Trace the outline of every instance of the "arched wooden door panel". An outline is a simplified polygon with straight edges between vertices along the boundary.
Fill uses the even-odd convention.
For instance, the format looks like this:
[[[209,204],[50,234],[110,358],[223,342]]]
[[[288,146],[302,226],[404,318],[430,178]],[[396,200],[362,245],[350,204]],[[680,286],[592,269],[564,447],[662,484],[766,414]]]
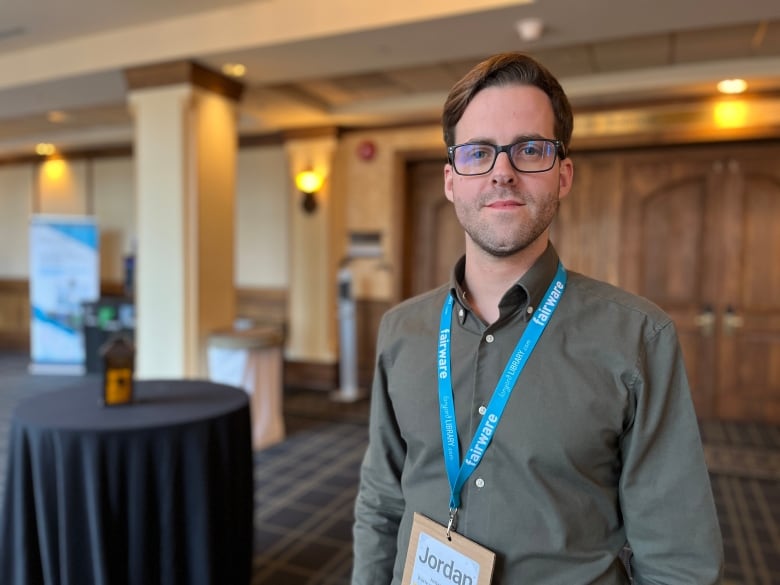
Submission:
[[[732,160],[726,195],[726,230],[722,243],[726,246],[723,303],[720,325],[718,383],[718,413],[724,417],[780,423],[780,172],[777,168],[777,150],[774,157],[760,153],[752,157]]]
[[[626,191],[626,221],[624,227],[627,249],[623,274],[626,287],[652,300],[670,314],[676,325],[691,384],[694,402],[698,415],[705,418],[716,415],[713,369],[715,356],[715,296],[713,288],[717,265],[713,260],[712,242],[717,239],[716,218],[718,211],[720,185],[712,179],[710,161],[683,161],[668,157],[651,156],[637,160],[627,159],[625,163]]]

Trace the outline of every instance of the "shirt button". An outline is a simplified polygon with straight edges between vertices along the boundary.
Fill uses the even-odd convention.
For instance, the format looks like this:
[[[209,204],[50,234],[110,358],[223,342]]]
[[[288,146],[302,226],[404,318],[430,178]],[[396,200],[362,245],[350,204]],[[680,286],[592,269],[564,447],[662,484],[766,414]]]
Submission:
[[[458,313],[459,318],[462,320],[464,317],[465,313],[463,309],[461,308]]]
[[[481,405],[478,410],[478,411],[480,415],[484,415],[486,412],[486,407],[483,405]]]
[[[489,343],[491,343],[494,341],[494,337],[492,334],[488,334],[486,337],[486,341]]]
[[[477,488],[483,488],[485,484],[484,480],[482,478],[478,478],[475,480],[475,484]]]

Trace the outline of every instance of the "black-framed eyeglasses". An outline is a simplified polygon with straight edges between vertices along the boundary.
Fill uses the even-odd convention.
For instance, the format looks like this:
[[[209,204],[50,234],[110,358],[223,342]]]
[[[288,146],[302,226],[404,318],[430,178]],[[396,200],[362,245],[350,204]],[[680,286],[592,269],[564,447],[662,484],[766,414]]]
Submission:
[[[557,157],[563,159],[567,156],[560,140],[540,139],[524,140],[502,146],[489,143],[467,143],[448,147],[448,157],[450,163],[457,174],[467,176],[482,175],[490,172],[493,168],[499,154],[505,152],[515,170],[526,173],[536,173],[548,171],[553,167]]]

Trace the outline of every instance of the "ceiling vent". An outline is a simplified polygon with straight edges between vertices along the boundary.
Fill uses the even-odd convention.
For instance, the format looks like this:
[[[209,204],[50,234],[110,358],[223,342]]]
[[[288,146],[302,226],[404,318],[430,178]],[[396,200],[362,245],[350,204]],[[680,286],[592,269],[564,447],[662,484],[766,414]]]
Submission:
[[[26,31],[23,27],[19,26],[17,27],[6,28],[4,29],[0,28],[0,42],[18,36],[25,35]]]

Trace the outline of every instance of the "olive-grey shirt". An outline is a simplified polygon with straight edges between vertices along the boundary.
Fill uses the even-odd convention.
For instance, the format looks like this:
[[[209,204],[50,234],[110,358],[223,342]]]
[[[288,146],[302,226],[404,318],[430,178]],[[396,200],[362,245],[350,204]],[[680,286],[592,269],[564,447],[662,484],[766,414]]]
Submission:
[[[493,584],[524,585],[627,584],[628,578],[618,556],[627,542],[633,552],[632,571],[635,584],[718,584],[722,570],[721,537],[696,420],[676,332],[670,318],[652,303],[602,282],[569,271],[566,290],[517,383],[484,457],[462,490],[456,531],[497,553]],[[461,458],[465,453],[509,357],[557,271],[558,255],[550,245],[540,259],[501,299],[499,320],[488,326],[471,311],[462,287],[465,259],[457,263],[451,283],[402,303],[383,316],[379,332],[367,447],[355,509],[353,585],[400,585],[414,511],[447,525],[450,495],[443,454],[436,367],[441,307],[447,295],[455,295],[451,340],[451,371]]]

